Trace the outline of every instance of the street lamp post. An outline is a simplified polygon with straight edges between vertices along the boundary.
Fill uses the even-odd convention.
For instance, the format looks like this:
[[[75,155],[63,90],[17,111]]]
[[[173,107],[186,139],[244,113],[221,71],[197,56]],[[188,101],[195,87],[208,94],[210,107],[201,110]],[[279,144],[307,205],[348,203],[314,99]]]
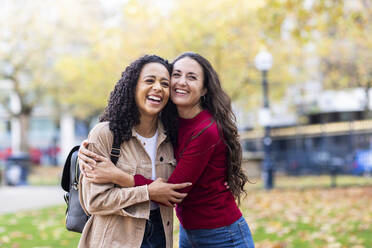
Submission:
[[[264,126],[264,136],[262,141],[264,150],[264,158],[262,164],[262,176],[264,183],[265,189],[269,190],[273,188],[274,184],[274,171],[273,164],[271,158],[271,147],[272,141],[270,135],[270,112],[269,108],[268,87],[267,77],[268,71],[272,66],[273,62],[272,56],[269,52],[265,51],[261,51],[255,58],[255,63],[256,67],[262,74],[263,99],[263,110],[260,112],[263,116],[261,124]]]

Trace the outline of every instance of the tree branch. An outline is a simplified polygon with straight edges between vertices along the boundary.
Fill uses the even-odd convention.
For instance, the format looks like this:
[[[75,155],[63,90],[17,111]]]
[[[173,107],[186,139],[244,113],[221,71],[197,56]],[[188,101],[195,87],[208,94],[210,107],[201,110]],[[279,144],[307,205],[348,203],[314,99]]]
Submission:
[[[0,97],[0,103],[4,108],[8,114],[12,117],[16,116],[15,115],[15,114],[11,109],[8,102],[7,103],[7,99],[4,97]]]

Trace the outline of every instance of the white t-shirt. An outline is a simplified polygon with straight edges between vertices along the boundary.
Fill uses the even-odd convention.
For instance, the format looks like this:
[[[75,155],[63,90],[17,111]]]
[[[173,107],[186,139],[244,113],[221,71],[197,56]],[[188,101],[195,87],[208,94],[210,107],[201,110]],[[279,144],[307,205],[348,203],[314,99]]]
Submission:
[[[137,137],[140,141],[144,147],[151,160],[152,166],[152,175],[151,179],[154,180],[156,179],[156,174],[155,163],[156,155],[157,141],[158,135],[158,131],[157,129],[153,137],[147,138],[142,136],[137,133]],[[157,203],[151,202],[150,204],[150,208],[151,210],[155,209],[159,207]]]

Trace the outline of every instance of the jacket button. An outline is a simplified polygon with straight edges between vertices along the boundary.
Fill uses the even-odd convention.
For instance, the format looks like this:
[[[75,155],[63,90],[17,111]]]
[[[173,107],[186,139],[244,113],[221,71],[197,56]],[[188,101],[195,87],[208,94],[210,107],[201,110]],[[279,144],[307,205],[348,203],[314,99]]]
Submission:
[[[170,224],[169,220],[167,223],[167,226],[171,225]]]
[[[163,160],[163,157],[160,157],[160,162],[163,162],[164,158]]]

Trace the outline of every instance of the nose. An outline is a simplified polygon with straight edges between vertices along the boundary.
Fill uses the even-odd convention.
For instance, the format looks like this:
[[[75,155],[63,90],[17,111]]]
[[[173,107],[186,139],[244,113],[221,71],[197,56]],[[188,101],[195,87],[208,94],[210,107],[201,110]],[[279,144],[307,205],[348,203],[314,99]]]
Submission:
[[[162,88],[160,82],[155,82],[152,87],[154,89],[152,90],[160,91]]]
[[[181,76],[178,81],[178,84],[182,85],[186,85],[186,77],[185,76]]]

